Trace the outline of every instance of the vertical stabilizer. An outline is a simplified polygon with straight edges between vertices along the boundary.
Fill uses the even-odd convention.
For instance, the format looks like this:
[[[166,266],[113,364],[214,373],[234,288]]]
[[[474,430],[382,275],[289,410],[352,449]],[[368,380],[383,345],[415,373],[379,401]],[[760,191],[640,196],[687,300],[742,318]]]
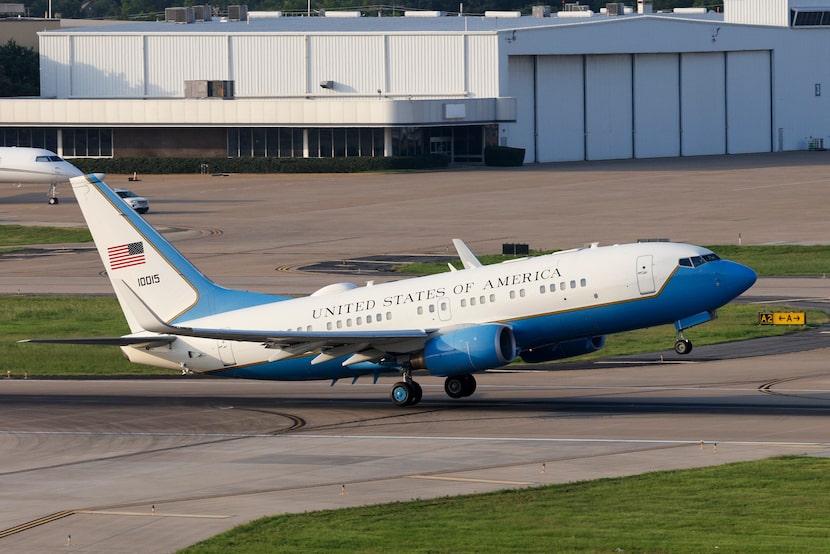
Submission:
[[[88,175],[71,179],[73,191],[95,242],[97,249],[130,328],[133,333],[143,330],[141,319],[129,306],[135,305],[134,299],[126,296],[128,288],[156,315],[165,322],[173,322],[184,317],[191,319],[222,311],[275,301],[283,299],[278,297],[225,289],[213,283],[198,270],[150,225],[109,188],[99,175]]]

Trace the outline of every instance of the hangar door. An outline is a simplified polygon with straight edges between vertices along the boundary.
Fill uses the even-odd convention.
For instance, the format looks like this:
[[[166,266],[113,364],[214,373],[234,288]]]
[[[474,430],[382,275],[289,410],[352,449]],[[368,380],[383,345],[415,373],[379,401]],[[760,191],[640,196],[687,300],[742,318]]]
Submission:
[[[708,155],[731,153],[768,152],[772,150],[772,114],[771,53],[763,51],[510,57],[511,95],[516,97],[519,113],[508,144],[527,148],[526,161],[542,162]]]

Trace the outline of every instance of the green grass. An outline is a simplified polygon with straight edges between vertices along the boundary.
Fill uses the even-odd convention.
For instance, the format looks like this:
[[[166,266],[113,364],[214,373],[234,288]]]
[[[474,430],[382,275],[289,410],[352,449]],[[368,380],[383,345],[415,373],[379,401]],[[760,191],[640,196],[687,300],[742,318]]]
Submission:
[[[37,244],[74,243],[93,241],[90,232],[85,228],[32,226],[10,225],[0,225],[0,252],[7,252],[21,249],[23,246]]]
[[[747,265],[763,276],[825,276],[830,274],[830,245],[803,246],[795,245],[746,246],[715,245],[707,247],[723,258]],[[446,262],[436,263],[414,263],[395,266],[395,270],[404,273],[418,275],[441,273],[448,270]],[[479,258],[484,265],[501,262],[517,256],[491,255],[484,255]],[[543,255],[554,251],[533,251],[530,255]],[[454,261],[453,265],[458,269],[462,268],[461,261]]]
[[[268,517],[241,526],[181,551],[187,554],[241,552],[250,553],[389,552],[449,553],[556,552],[638,553],[645,552],[684,553],[723,552],[783,553],[827,552],[830,539],[830,460],[804,457],[785,457],[690,470],[654,472],[642,475],[467,496]]]
[[[15,341],[30,338],[50,338],[119,336],[130,332],[115,297],[48,297],[0,296],[0,376],[11,372],[15,377],[27,373],[30,377],[43,376],[79,376],[175,374],[167,370],[134,364],[127,361],[118,347],[41,344],[20,344]]]

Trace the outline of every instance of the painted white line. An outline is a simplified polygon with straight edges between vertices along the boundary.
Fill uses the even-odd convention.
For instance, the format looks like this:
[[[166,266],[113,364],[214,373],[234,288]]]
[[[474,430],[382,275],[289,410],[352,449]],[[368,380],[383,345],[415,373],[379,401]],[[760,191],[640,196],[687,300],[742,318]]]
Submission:
[[[78,510],[74,513],[81,514],[104,515],[131,516],[156,517],[185,518],[206,519],[227,519],[231,516],[223,515],[189,514],[170,513],[150,512],[137,512],[115,511],[93,510]]]
[[[455,477],[431,476],[419,475],[411,475],[406,478],[415,479],[431,480],[448,481],[474,483],[499,484],[500,485],[513,485],[526,486],[535,484],[531,482],[513,481],[467,478]]]

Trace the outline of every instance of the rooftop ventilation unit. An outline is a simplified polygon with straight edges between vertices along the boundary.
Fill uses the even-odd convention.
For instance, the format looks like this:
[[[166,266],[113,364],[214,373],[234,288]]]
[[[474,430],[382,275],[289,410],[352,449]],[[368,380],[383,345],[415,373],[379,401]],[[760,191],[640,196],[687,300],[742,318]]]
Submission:
[[[532,16],[535,18],[541,18],[550,17],[551,13],[551,7],[548,5],[536,5],[532,7]]]
[[[521,11],[485,11],[485,17],[490,18],[521,18]]]
[[[195,13],[193,7],[174,7],[170,8],[165,8],[165,21],[178,23],[189,24],[195,23]]]
[[[357,10],[351,11],[332,11],[326,10],[324,14],[325,18],[358,18],[362,16],[361,12]]]
[[[194,13],[196,21],[211,21],[211,7],[208,4],[202,5],[193,6]]]
[[[247,21],[247,5],[228,5],[228,19],[231,21]]]
[[[619,16],[625,14],[625,5],[622,3],[607,3],[606,6],[606,15],[611,16]]]
[[[423,18],[433,18],[442,17],[446,16],[446,12],[442,11],[420,10],[408,10],[404,12],[404,17]]]
[[[582,5],[578,3],[568,3],[564,4],[564,12],[581,12],[590,10],[588,5]]]

